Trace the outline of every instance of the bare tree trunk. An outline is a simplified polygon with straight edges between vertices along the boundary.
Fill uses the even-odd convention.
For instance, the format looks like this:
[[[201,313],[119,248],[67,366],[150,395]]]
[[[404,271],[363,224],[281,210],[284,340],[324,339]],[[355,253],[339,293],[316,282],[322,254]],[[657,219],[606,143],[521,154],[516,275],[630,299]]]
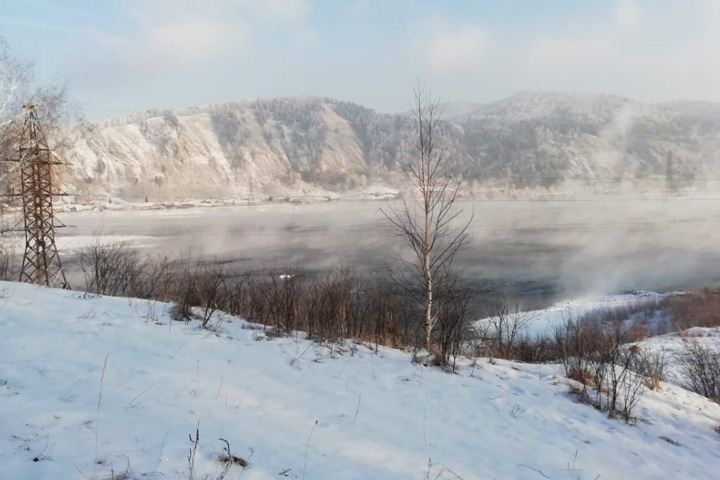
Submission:
[[[432,331],[434,326],[433,309],[433,278],[431,268],[431,253],[432,253],[430,236],[431,230],[431,210],[429,191],[423,192],[424,202],[424,218],[425,222],[424,229],[424,238],[423,267],[425,275],[425,292],[426,296],[425,315],[426,348],[430,353],[432,340]],[[421,146],[424,139],[425,137],[421,137]],[[424,158],[421,164],[426,165]],[[426,191],[428,186],[425,186]]]
[[[429,274],[426,280],[426,294],[425,317],[425,321],[426,349],[430,351],[432,343],[432,332],[434,327],[435,321],[433,314],[433,285],[431,276]]]

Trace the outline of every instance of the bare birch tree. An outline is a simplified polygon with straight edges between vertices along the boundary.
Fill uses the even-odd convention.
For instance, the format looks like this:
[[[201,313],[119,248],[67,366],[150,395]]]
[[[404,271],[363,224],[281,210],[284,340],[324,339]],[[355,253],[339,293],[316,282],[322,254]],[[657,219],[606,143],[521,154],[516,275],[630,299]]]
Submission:
[[[403,280],[413,287],[421,287],[424,306],[423,322],[426,349],[432,351],[433,333],[438,317],[436,310],[437,301],[435,297],[439,287],[449,276],[456,253],[468,242],[468,231],[472,218],[460,219],[463,210],[455,208],[461,179],[451,168],[451,162],[437,142],[441,109],[438,101],[432,98],[430,91],[419,85],[414,92],[412,111],[416,132],[414,155],[402,166],[413,188],[410,198],[405,198],[401,207],[381,211],[412,251],[413,259],[405,262],[409,267],[409,275]]]

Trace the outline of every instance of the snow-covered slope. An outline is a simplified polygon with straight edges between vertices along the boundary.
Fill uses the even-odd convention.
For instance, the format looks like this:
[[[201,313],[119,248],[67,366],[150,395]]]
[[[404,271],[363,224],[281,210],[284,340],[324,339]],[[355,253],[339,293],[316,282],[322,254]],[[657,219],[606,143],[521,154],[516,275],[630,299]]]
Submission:
[[[96,478],[189,478],[187,454],[199,423],[200,438],[195,463],[195,478],[216,478],[222,468],[216,459],[227,439],[232,453],[249,461],[246,471],[234,466],[227,478],[260,479],[366,480],[479,479],[521,480],[556,479],[715,479],[720,465],[720,436],[713,429],[720,421],[720,407],[677,387],[665,384],[661,392],[647,392],[638,408],[638,423],[631,427],[572,399],[557,366],[480,361],[478,367],[463,366],[457,375],[412,364],[408,353],[381,348],[377,353],[362,345],[324,347],[299,338],[267,339],[261,330],[238,319],[226,318],[217,335],[190,324],[171,322],[165,304],[100,296],[0,282],[0,480]]]
[[[720,328],[693,327],[681,333],[674,333],[652,337],[638,343],[642,349],[662,355],[667,363],[664,373],[666,380],[676,385],[684,386],[688,383],[683,372],[682,358],[685,353],[689,343],[694,343],[700,346],[720,353]]]
[[[65,178],[65,189],[84,198],[113,196],[135,201],[199,198],[241,199],[341,193],[380,183],[396,188],[406,187],[401,165],[414,153],[415,129],[411,116],[383,114],[351,103],[310,97],[246,101],[179,110],[158,110],[94,124],[66,155],[72,171]],[[720,121],[695,104],[645,104],[614,96],[532,91],[480,106],[457,101],[447,106],[446,121],[438,125],[436,141],[468,181],[468,188],[520,189],[542,187],[585,193],[589,185],[606,192],[640,186],[656,190],[667,188],[666,177],[669,171],[675,183],[671,188],[708,188],[707,178],[717,178],[720,168],[715,153],[720,146]]]
[[[136,199],[149,196],[154,199],[198,198],[247,198],[255,194],[259,196],[318,193],[334,181],[347,186],[364,186],[366,182],[357,176],[364,163],[361,150],[347,121],[318,99],[297,99],[222,105],[174,112],[169,110],[142,114],[101,123],[91,128],[70,154],[76,183],[69,186],[72,192],[91,196],[108,195]]]

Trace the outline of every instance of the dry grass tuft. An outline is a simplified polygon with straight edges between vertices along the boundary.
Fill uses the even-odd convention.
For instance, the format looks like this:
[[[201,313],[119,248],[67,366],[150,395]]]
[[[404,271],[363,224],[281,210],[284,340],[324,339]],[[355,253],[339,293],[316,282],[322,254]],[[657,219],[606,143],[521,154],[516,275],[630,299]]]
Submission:
[[[248,462],[244,458],[231,454],[224,452],[218,456],[218,460],[221,464],[226,465],[230,464],[244,468],[248,466]]]

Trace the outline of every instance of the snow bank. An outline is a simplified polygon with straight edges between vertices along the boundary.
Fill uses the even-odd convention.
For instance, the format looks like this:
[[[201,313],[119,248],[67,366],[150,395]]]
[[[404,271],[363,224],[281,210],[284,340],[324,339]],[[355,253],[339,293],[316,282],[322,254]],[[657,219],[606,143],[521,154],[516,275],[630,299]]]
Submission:
[[[617,308],[626,308],[630,311],[637,307],[655,308],[666,294],[651,292],[639,291],[633,293],[610,295],[595,297],[581,298],[557,303],[546,309],[511,313],[510,317],[520,317],[527,320],[527,326],[522,333],[532,336],[552,335],[556,327],[563,325],[567,320],[577,320],[589,314],[611,310]],[[488,322],[488,317],[477,321],[478,326]],[[662,321],[658,317],[656,321]]]
[[[131,472],[130,478],[188,479],[189,436],[199,423],[200,439],[195,466],[197,479],[208,473],[214,479],[221,469],[216,459],[226,438],[234,454],[249,460],[243,480],[291,478],[313,480],[420,480],[430,478],[476,480],[601,479],[715,479],[720,465],[720,436],[713,429],[720,421],[720,407],[677,387],[665,384],[661,392],[647,392],[637,410],[639,418],[635,427],[606,418],[604,414],[573,400],[557,366],[480,361],[475,369],[466,364],[457,375],[412,364],[408,353],[382,348],[377,351],[350,343],[332,349],[295,337],[269,340],[253,325],[225,316],[220,335],[170,320],[167,304],[99,296],[0,282],[0,480],[109,478],[111,472]],[[241,467],[233,467],[228,478],[239,478]]]

